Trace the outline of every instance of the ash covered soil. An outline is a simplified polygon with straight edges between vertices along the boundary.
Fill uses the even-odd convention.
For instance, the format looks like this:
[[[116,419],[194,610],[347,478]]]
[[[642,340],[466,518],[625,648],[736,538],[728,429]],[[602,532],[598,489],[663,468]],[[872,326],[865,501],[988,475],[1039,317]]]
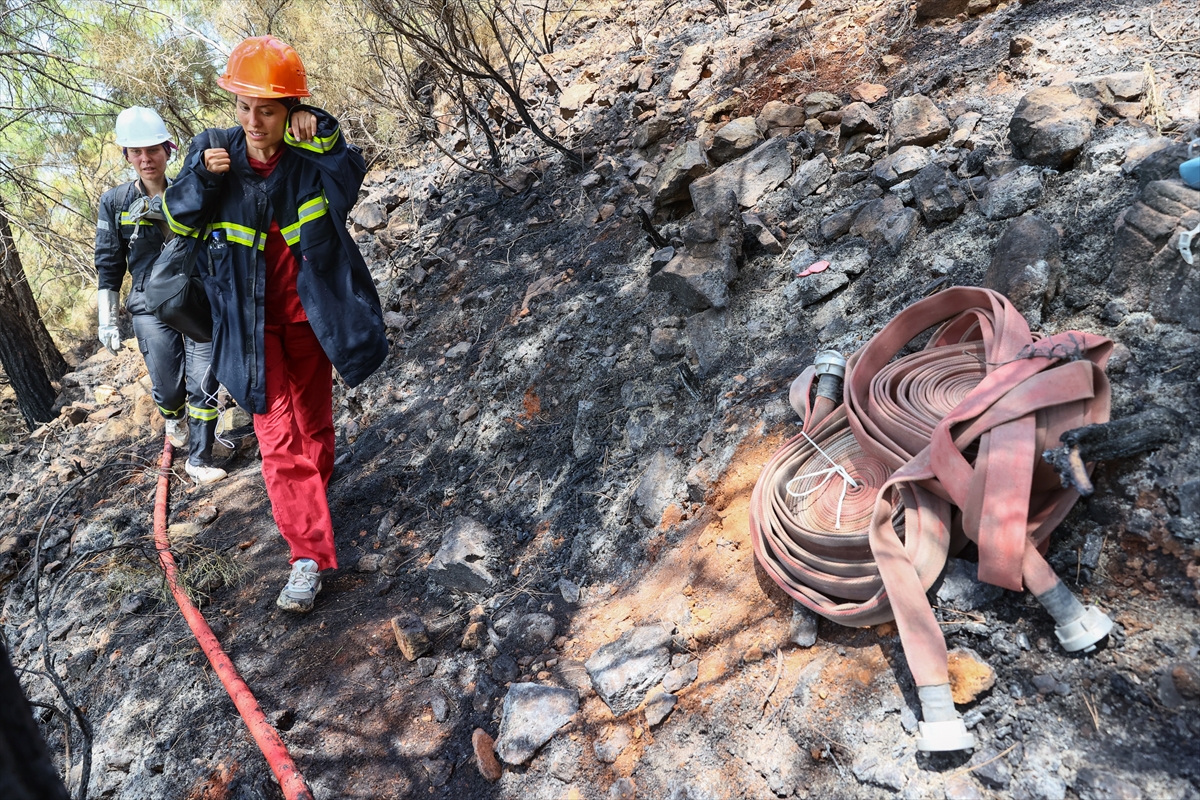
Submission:
[[[249,420],[230,410],[219,458],[230,479],[197,489],[176,469],[170,496],[171,537],[191,591],[318,798],[846,798],[1200,798],[1199,445],[1192,431],[1150,453],[1098,465],[1093,495],[1080,501],[1051,539],[1048,558],[1073,591],[1117,621],[1111,637],[1095,654],[1064,654],[1050,619],[1031,596],[978,584],[966,550],[931,596],[950,647],[967,652],[953,679],[974,690],[962,710],[978,748],[944,756],[916,752],[918,703],[894,624],[851,630],[820,619],[815,645],[798,646],[807,619],[755,564],[747,522],[751,489],[769,456],[800,429],[787,386],[822,348],[851,353],[908,304],[952,286],[1004,285],[1036,331],[1095,331],[1118,343],[1109,366],[1115,418],[1163,405],[1194,419],[1200,408],[1200,276],[1178,256],[1178,233],[1200,224],[1200,195],[1177,180],[1200,110],[1200,25],[1191,2],[977,3],[957,18],[916,21],[908,5],[805,2],[714,11],[711,4],[649,2],[580,16],[544,63],[563,93],[536,86],[553,133],[588,156],[581,170],[522,130],[503,142],[504,182],[464,169],[432,147],[416,147],[412,164],[373,169],[352,228],[376,275],[393,346],[386,364],[359,388],[334,387],[339,456],[329,491],[340,561],[307,617],[275,609],[288,554],[272,522]],[[154,555],[151,514],[162,438],[138,352],[87,354],[63,381],[61,420],[0,446],[2,632],[31,700],[63,707],[44,671],[51,665],[93,726],[89,797],[277,799],[280,790],[163,586]],[[1010,143],[1008,126],[1023,96],[1052,85],[1095,103],[1077,156],[1048,165]],[[687,187],[705,172],[730,181],[745,217],[695,208]],[[76,787],[83,741],[74,729],[68,757],[61,717],[39,705],[43,734]],[[1012,278],[1006,231],[1031,217],[1039,221],[1037,264]],[[917,127],[944,128],[896,158],[901,97],[930,99]],[[630,663],[623,684],[598,686],[591,673],[616,642]],[[471,165],[484,141],[451,130],[440,144]],[[393,621],[429,639],[412,662],[401,651]],[[637,211],[645,209],[675,255],[651,244]],[[501,766],[472,737],[477,728],[500,741]],[[678,259],[691,259],[703,275],[679,278]],[[816,260],[831,262],[826,272],[795,277]],[[737,174],[741,152],[760,166]]]

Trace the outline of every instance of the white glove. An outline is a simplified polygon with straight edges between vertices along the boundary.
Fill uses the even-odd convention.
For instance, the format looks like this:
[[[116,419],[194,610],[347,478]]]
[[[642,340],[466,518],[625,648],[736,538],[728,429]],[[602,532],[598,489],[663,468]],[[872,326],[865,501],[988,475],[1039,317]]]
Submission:
[[[115,353],[121,349],[121,340],[117,325],[118,317],[119,291],[99,289],[98,294],[98,340],[111,351]]]

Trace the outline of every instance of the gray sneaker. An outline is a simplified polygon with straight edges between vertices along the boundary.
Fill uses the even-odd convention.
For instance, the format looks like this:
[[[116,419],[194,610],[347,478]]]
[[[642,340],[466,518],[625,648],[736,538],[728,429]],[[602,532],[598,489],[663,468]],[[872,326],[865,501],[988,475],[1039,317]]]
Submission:
[[[292,570],[288,582],[281,591],[277,599],[277,605],[280,609],[303,613],[310,611],[313,607],[314,601],[321,588],[321,579],[316,562],[310,559],[299,559],[292,566]]]
[[[186,419],[165,419],[165,431],[167,436],[174,448],[179,449],[186,448],[189,438],[189,427]]]

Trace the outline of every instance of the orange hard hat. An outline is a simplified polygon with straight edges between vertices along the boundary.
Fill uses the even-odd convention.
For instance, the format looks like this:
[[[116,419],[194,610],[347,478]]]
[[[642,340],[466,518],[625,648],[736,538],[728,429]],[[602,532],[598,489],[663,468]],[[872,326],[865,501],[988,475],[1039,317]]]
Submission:
[[[225,72],[216,80],[219,86],[235,94],[257,98],[307,97],[310,93],[307,88],[305,69],[298,54],[291,46],[272,36],[246,38],[232,50]]]

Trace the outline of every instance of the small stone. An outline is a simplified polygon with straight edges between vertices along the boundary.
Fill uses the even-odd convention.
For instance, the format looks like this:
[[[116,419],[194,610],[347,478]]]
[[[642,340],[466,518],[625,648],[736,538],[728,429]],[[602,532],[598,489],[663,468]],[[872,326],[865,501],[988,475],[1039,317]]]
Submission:
[[[469,591],[484,591],[496,581],[489,567],[493,555],[492,534],[482,523],[467,517],[457,517],[444,535],[441,546],[426,568],[430,577],[447,588]]]
[[[582,82],[570,86],[561,93],[559,100],[560,112],[564,119],[570,119],[591,101],[599,88],[599,84]]]
[[[963,14],[967,11],[969,0],[919,0],[916,4],[916,15],[920,19],[954,18],[959,14]]]
[[[789,627],[788,640],[799,647],[806,648],[812,647],[816,642],[818,634],[818,616],[800,603],[793,602],[791,621]]]
[[[856,755],[851,765],[851,770],[858,782],[896,791],[902,789],[907,781],[905,774],[898,763],[894,759],[872,747],[866,747]]]
[[[909,145],[897,149],[892,153],[876,163],[872,170],[872,174],[875,181],[885,188],[889,188],[902,181],[909,179],[931,163],[932,159],[928,150],[923,147]]]
[[[356,571],[362,573],[373,573],[380,570],[381,555],[377,554],[368,554],[359,558],[356,567]]]
[[[481,622],[473,622],[468,624],[464,632],[460,645],[461,649],[466,650],[474,650],[479,648],[487,639],[486,633],[487,627],[485,623]]]
[[[874,110],[864,102],[855,102],[843,108],[840,122],[842,137],[860,133],[867,133],[872,134],[879,133],[883,127],[882,123]]]
[[[964,211],[967,197],[958,181],[948,170],[938,164],[930,164],[911,178],[910,183],[915,205],[929,225],[951,221]]]
[[[688,189],[695,180],[711,171],[710,167],[699,142],[691,140],[674,149],[660,169],[649,189],[650,197],[657,209],[692,199]]]
[[[453,771],[453,763],[440,759],[423,758],[420,762],[422,767],[426,772],[429,778],[431,786],[436,787],[444,786],[449,780]]]
[[[793,170],[789,148],[786,139],[770,139],[741,157],[722,165],[710,174],[697,178],[690,184],[689,191],[695,209],[702,215],[715,219],[732,210],[726,208],[727,195],[732,192],[740,206],[747,208],[755,205],[768,193],[790,178]]]
[[[404,657],[411,662],[433,649],[424,622],[416,615],[408,612],[404,612],[392,618],[391,623],[398,644]]]
[[[651,257],[649,275],[653,276],[669,263],[674,257],[676,253],[675,247],[670,246],[657,249]]]
[[[827,156],[822,153],[800,165],[793,174],[790,180],[790,189],[794,200],[799,201],[812,194],[829,180],[833,173],[833,168]]]
[[[137,593],[123,595],[119,607],[120,613],[125,615],[137,613],[144,606],[146,598],[142,595]],[[15,540],[16,537],[11,537]]]
[[[491,667],[491,672],[492,678],[500,684],[505,684],[510,683],[519,677],[519,668],[517,662],[510,656],[506,654],[501,654],[493,660]]]
[[[632,778],[626,777],[621,777],[610,788],[608,795],[608,800],[635,800],[636,796],[636,783]]]
[[[438,662],[437,658],[423,657],[417,660],[418,671],[421,676],[426,677],[433,675],[437,668]]]
[[[1055,227],[1034,214],[1026,214],[1011,223],[996,244],[991,263],[984,277],[983,286],[1003,293],[1032,324],[1040,324],[1044,305],[1054,298],[1062,269],[1060,235]]]
[[[730,121],[717,130],[713,137],[712,143],[708,150],[709,159],[715,165],[724,164],[741,156],[753,149],[763,140],[753,117],[742,117]]]
[[[763,650],[757,645],[752,645],[744,652],[742,659],[744,663],[756,663],[762,661],[764,657]]]
[[[439,723],[445,722],[448,718],[449,712],[449,708],[447,699],[439,693],[435,693],[431,699],[431,712],[435,721]]]
[[[577,694],[572,690],[529,683],[516,683],[511,686],[504,700],[500,731],[496,744],[496,751],[500,758],[509,764],[523,764],[529,761],[540,747],[552,738],[557,730],[567,723],[578,710],[579,703]]]
[[[488,782],[493,783],[499,780],[502,775],[502,767],[494,752],[494,741],[491,736],[481,729],[475,729],[472,736],[472,742],[476,766],[481,774]]]
[[[1008,787],[1012,778],[1012,772],[1006,757],[993,748],[986,747],[975,752],[968,765],[972,767],[972,772],[983,785],[992,789],[1002,790]]]
[[[1036,42],[1032,37],[1023,34],[1015,36],[1010,40],[1009,49],[1009,54],[1014,57],[1023,55],[1032,51],[1036,47]]]
[[[668,670],[670,655],[667,645],[671,638],[670,633],[659,625],[637,627],[626,632],[617,640],[603,646],[584,663],[595,690],[615,714],[620,715],[632,710],[639,705],[650,688],[660,683]]]
[[[977,653],[967,648],[956,648],[948,653],[949,673],[953,702],[960,705],[972,702],[985,692],[993,688],[995,681],[995,672]]]
[[[656,687],[647,697],[645,708],[645,716],[649,727],[655,727],[665,720],[678,702],[676,696]]]
[[[872,104],[882,99],[887,96],[889,92],[886,86],[867,82],[863,82],[854,87],[850,91],[851,100]]]
[[[632,742],[631,733],[625,725],[619,725],[603,741],[597,740],[593,747],[597,759],[604,763],[614,763],[627,746]]]
[[[385,554],[380,557],[379,568],[386,576],[393,577],[401,572],[402,564],[399,558],[392,554]]]
[[[829,92],[823,91],[819,91],[808,94],[804,99],[804,108],[805,114],[809,117],[815,117],[824,112],[837,110],[841,108],[841,102],[837,96]]]
[[[1018,216],[1036,205],[1041,199],[1043,191],[1040,172],[1036,167],[1025,165],[999,176],[989,184],[980,208],[990,220],[1006,219]]]
[[[1060,169],[1069,168],[1084,145],[1091,139],[1099,111],[1099,103],[1089,98],[1081,98],[1069,86],[1053,85],[1035,89],[1027,94],[1019,101],[1010,121],[1008,137],[1013,145],[1015,154],[1037,165]]]
[[[1188,663],[1177,663],[1171,667],[1170,674],[1175,687],[1178,692],[1182,697],[1192,700],[1200,699],[1200,670]]]
[[[694,682],[698,676],[699,661],[694,659],[671,670],[663,679],[662,686],[665,691],[675,693]]]
[[[388,217],[386,209],[378,203],[370,202],[364,202],[357,205],[351,213],[352,221],[369,231],[374,232],[387,225]]]
[[[768,138],[782,137],[790,136],[803,128],[806,115],[803,107],[784,103],[779,101],[769,101],[764,105],[757,118],[756,123],[759,130]]]
[[[550,615],[542,613],[530,613],[521,616],[516,625],[511,626],[507,634],[506,641],[509,645],[519,651],[538,653],[550,645],[554,639],[557,631],[557,623]]]
[[[909,95],[898,99],[893,103],[889,128],[889,145],[892,150],[908,145],[927,146],[934,144],[946,138],[950,132],[949,120],[930,98],[920,95]]]
[[[564,601],[573,605],[578,604],[580,599],[580,587],[570,580],[566,578],[561,578],[558,583],[558,589]]]
[[[1040,674],[1032,677],[1032,683],[1041,695],[1045,695],[1055,693],[1065,696],[1070,694],[1070,686],[1058,680],[1055,676],[1047,674]]]

